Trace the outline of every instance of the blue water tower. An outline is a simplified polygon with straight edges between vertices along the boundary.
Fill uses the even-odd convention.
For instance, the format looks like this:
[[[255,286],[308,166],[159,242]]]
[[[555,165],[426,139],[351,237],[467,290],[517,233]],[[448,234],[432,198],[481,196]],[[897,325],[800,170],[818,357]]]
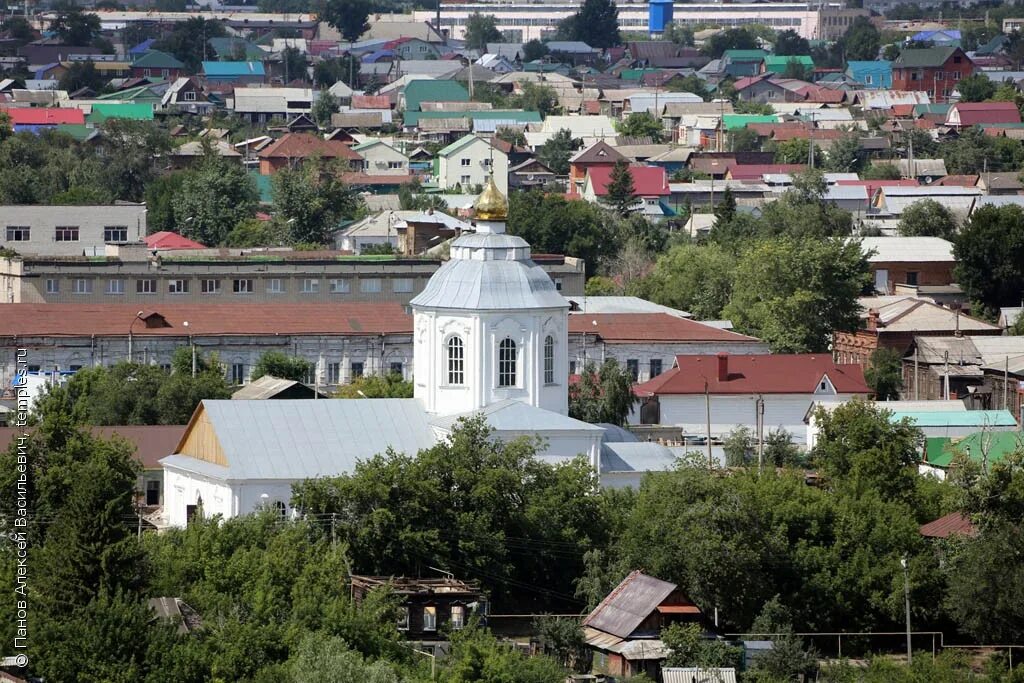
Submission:
[[[664,32],[666,26],[672,23],[673,19],[673,0],[649,0],[649,31],[652,37],[661,36]]]

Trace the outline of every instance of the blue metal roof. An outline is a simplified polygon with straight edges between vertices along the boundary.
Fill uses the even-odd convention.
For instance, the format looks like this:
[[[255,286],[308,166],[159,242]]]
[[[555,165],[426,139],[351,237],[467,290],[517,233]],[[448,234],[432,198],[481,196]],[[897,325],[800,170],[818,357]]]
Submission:
[[[208,76],[225,77],[260,76],[265,76],[265,71],[262,62],[246,61],[202,61],[203,72]]]

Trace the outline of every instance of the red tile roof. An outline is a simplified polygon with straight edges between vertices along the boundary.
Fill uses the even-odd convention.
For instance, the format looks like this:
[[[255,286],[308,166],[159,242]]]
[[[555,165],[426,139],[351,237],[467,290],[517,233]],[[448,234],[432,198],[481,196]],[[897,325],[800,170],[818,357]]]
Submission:
[[[666,171],[663,167],[643,166],[634,166],[630,165],[629,171],[633,179],[635,195],[639,197],[660,196],[666,196],[670,194]],[[610,181],[613,167],[588,167],[587,174],[592,184],[596,196],[603,196],[607,194],[607,187]]]
[[[108,439],[115,434],[125,439],[134,446],[134,453],[145,470],[162,469],[159,460],[173,454],[185,429],[185,425],[132,425],[128,426],[108,426],[88,428],[93,435],[101,438]],[[13,439],[24,430],[19,427],[0,427],[0,451],[6,451]]]
[[[366,109],[383,110],[390,109],[391,105],[390,98],[386,95],[352,95],[351,109]]]
[[[801,173],[808,167],[804,164],[756,164],[744,165],[733,163],[728,166],[727,173],[733,180],[759,180],[765,174]]]
[[[722,341],[746,343],[759,343],[758,339],[743,335],[665,313],[615,313],[595,314],[575,313],[569,316],[569,331],[574,334],[595,333],[603,340],[610,343],[647,342],[681,342],[702,341],[715,342]]]
[[[954,512],[921,526],[919,531],[922,536],[933,538],[947,538],[952,535],[975,536],[977,531],[971,521],[959,512]]]
[[[337,140],[326,140],[320,136],[307,133],[288,133],[258,152],[258,158],[307,158],[315,155],[325,158],[338,158],[352,160],[362,160],[361,156],[352,150],[349,145]]]
[[[400,303],[352,303],[305,304],[283,303],[219,304],[156,303],[145,314],[157,313],[165,318],[169,327],[146,327],[141,321],[133,326],[133,336],[325,334],[368,335],[411,333],[413,321]],[[140,304],[5,304],[6,315],[0,317],[0,336],[105,336],[124,337],[139,311]]]
[[[144,237],[144,241],[150,249],[162,250],[195,249],[206,249],[205,245],[184,237],[176,233],[168,231],[160,231]]]
[[[1021,123],[1020,113],[1015,103],[1011,102],[981,102],[979,103],[958,103],[952,106],[959,114],[961,126],[970,126],[988,123]]]
[[[838,393],[867,395],[871,392],[865,383],[862,365],[836,364],[828,354],[737,355],[730,354],[712,355],[681,355],[676,357],[675,367],[659,376],[635,387],[637,395],[703,394],[706,380],[710,394],[814,394],[824,376],[828,377]],[[719,364],[724,361],[726,368],[726,379],[719,379]]]
[[[49,125],[70,124],[85,125],[84,111],[77,108],[9,108],[4,110],[9,117],[12,125]]]

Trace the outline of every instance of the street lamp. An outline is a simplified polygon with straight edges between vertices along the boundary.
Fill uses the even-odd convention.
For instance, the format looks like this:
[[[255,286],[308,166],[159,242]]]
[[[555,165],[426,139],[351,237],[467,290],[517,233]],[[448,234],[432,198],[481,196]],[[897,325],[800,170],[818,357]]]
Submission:
[[[191,371],[193,379],[196,375],[197,365],[196,350],[193,336],[189,333],[188,338],[191,351]],[[183,321],[183,326],[187,329],[189,326],[189,321]]]
[[[904,576],[905,611],[906,627],[906,642],[908,666],[912,663],[911,623],[910,618],[910,602],[908,558],[905,554],[900,561],[903,570]]]
[[[128,361],[133,363],[133,327],[135,323],[142,318],[144,311],[139,310],[129,326],[128,335]]]

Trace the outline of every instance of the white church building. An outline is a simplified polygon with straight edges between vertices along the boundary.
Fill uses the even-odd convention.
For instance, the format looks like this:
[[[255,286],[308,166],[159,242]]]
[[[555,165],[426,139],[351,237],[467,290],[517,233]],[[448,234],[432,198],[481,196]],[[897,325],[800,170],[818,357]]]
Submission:
[[[504,233],[508,202],[492,181],[477,200],[475,232],[461,235],[451,243],[450,257],[412,302],[414,329],[414,399],[238,400],[204,401],[196,410],[174,454],[164,458],[164,515],[169,526],[184,526],[192,514],[238,516],[269,505],[286,512],[291,506],[291,485],[302,480],[351,473],[358,462],[389,450],[412,454],[448,437],[460,418],[482,413],[499,438],[509,440],[525,435],[542,437],[544,447],[537,457],[554,462],[584,456],[607,486],[636,485],[644,471],[669,469],[674,463],[674,454],[659,444],[638,442],[624,430],[585,423],[568,416],[568,314],[570,306],[545,271],[531,260],[530,247],[522,238]]]

